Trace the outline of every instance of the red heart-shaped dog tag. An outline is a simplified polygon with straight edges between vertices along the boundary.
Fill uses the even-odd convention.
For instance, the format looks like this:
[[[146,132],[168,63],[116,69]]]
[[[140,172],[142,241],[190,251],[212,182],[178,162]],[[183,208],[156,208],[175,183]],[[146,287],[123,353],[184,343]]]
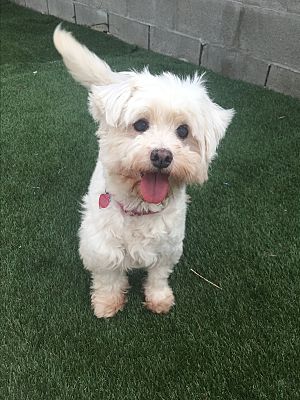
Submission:
[[[104,193],[106,194],[101,194],[99,197],[99,208],[107,208],[110,202],[110,194],[108,193]]]

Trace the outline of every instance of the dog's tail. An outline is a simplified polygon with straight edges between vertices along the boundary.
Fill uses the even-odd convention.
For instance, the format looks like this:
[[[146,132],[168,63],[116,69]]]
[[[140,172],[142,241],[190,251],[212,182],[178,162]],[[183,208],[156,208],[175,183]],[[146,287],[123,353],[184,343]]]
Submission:
[[[82,84],[84,86],[89,89],[93,85],[107,85],[119,81],[119,74],[112,71],[108,65],[104,61],[99,58],[85,46],[80,44],[72,35],[71,33],[66,31],[61,28],[61,23],[55,29],[53,37],[54,44],[58,52],[62,55],[64,63],[75,80]]]

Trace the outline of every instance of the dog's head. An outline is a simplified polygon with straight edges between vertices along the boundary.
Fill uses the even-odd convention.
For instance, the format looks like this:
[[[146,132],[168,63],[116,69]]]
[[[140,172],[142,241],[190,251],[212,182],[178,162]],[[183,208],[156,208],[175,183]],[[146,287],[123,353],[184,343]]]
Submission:
[[[54,34],[54,42],[72,76],[89,90],[89,105],[91,114],[96,121],[102,121],[99,131],[101,159],[108,175],[115,177],[123,187],[149,203],[159,204],[171,193],[174,187],[189,183],[203,183],[207,178],[209,165],[216,153],[217,146],[233,116],[233,110],[225,110],[210,100],[203,83],[203,79],[196,74],[191,78],[181,79],[170,73],[165,73],[155,76],[150,74],[147,69],[141,72],[113,72],[107,64],[79,43],[67,32],[58,27]]]

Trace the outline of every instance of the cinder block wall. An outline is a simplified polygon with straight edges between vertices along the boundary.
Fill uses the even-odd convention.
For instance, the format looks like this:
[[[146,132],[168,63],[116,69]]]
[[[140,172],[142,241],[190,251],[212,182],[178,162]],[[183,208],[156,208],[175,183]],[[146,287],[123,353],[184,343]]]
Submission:
[[[205,67],[229,77],[243,80],[263,86],[300,98],[300,0],[139,0],[14,0],[19,4],[80,24],[87,25],[99,30],[106,31],[123,40],[154,51],[180,58]]]

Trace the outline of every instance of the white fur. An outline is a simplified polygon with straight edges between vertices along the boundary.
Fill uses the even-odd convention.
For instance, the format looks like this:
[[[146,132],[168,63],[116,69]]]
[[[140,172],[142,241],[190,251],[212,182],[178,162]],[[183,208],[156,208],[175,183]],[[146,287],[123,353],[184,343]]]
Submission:
[[[168,277],[181,257],[185,230],[186,204],[186,185],[193,182],[202,183],[207,179],[208,166],[215,155],[217,146],[233,116],[233,110],[224,110],[210,100],[203,83],[203,79],[197,76],[181,79],[167,72],[153,77],[146,68],[143,72],[113,72],[108,65],[58,26],[54,34],[54,42],[72,76],[89,89],[89,109],[95,120],[102,123],[97,132],[99,139],[99,157],[84,202],[83,218],[79,233],[80,241],[80,254],[85,267],[92,273],[92,303],[96,317],[110,317],[123,307],[128,286],[126,271],[135,268],[144,268],[149,272],[145,285],[145,299],[147,308],[156,313],[167,313],[174,303],[174,296],[168,284]],[[141,197],[139,186],[142,173],[155,170],[150,161],[151,150],[164,147],[173,153],[173,161],[165,171],[169,176],[170,188],[168,196],[161,204],[146,203]],[[148,119],[150,125],[148,130],[141,134],[133,130],[133,123],[140,118]],[[106,191],[112,195],[108,208],[98,208],[98,197]],[[176,127],[186,123],[190,130],[189,138],[182,140],[176,134]],[[120,204],[127,211],[156,213],[146,215],[132,216],[122,210]]]

